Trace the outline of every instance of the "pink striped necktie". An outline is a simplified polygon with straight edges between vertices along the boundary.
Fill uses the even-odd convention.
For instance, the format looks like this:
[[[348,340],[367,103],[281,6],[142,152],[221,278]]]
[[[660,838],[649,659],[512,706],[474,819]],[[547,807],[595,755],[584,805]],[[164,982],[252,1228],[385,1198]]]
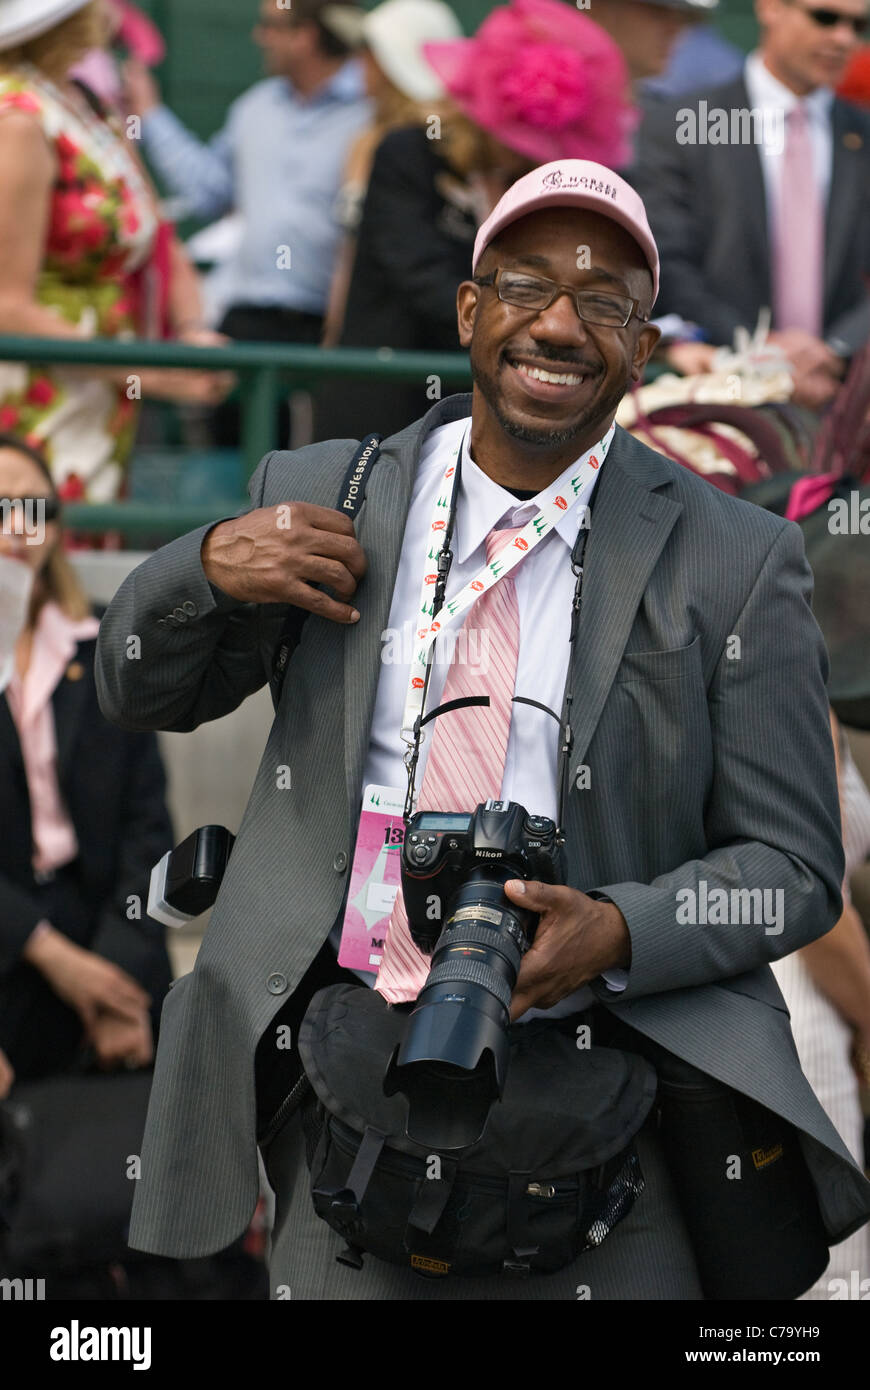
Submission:
[[[417,805],[417,810],[472,811],[487,798],[500,796],[507,750],[519,648],[519,612],[513,576],[507,575],[475,601],[459,631],[440,703],[470,695],[488,694],[491,704],[452,711],[433,720],[430,746]],[[400,887],[395,903],[375,987],[391,1003],[415,1000],[429,972],[431,961],[416,948],[410,935]],[[490,531],[486,539],[487,564],[518,535],[521,528]]]
[[[772,276],[774,329],[802,329],[817,337],[821,334],[823,322],[824,237],[824,211],[815,169],[812,143],[806,109],[801,102],[786,115],[786,143],[781,165],[781,178],[775,231]]]

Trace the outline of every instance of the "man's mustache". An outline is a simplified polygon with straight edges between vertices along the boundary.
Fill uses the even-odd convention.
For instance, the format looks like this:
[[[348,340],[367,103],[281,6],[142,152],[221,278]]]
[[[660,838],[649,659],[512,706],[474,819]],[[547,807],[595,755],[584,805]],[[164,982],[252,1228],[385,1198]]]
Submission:
[[[516,347],[505,349],[503,355],[506,359],[517,358],[554,362],[567,368],[576,368],[588,375],[599,375],[602,371],[601,361],[591,361],[579,354],[558,346],[538,342],[534,346],[524,348]]]

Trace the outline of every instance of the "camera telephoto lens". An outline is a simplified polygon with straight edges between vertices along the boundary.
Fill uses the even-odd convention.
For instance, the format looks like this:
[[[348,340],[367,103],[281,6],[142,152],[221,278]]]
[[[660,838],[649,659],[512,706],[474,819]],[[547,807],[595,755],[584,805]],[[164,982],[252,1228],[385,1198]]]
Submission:
[[[507,1067],[510,1002],[523,955],[534,934],[536,914],[510,903],[503,891],[506,880],[525,876],[521,865],[503,859],[476,867],[458,890],[432,958],[432,967],[409,1019],[405,1039],[391,1061],[384,1084],[385,1094],[404,1093],[409,1101],[408,1136],[416,1142],[443,1150],[464,1148],[476,1142],[483,1133],[492,1102],[502,1094]]]

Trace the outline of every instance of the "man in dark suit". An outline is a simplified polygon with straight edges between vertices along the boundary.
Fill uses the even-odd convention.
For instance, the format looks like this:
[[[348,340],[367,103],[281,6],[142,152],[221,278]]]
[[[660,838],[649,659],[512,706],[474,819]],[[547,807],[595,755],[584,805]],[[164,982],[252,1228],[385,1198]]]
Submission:
[[[811,407],[821,407],[833,396],[848,359],[870,335],[870,116],[836,99],[833,93],[868,19],[865,0],[757,0],[762,41],[737,81],[673,104],[653,106],[641,128],[633,181],[644,199],[663,262],[658,313],[673,312],[698,325],[711,345],[731,345],[738,326],[754,331],[763,307],[772,309],[772,342],[780,344],[795,369],[795,400]]]
[[[460,338],[471,350],[475,393],[448,399],[384,444],[355,528],[334,506],[356,444],[345,439],[266,457],[252,482],[252,511],[174,541],[132,573],[112,603],[101,630],[98,680],[103,710],[126,727],[188,729],[228,711],[265,682],[290,609],[301,615],[272,732],[194,971],[167,998],[131,1237],[137,1247],[181,1257],[218,1249],[245,1228],[258,1193],[255,1133],[264,1062],[314,960],[325,959],[340,927],[365,784],[402,776],[403,688],[411,673],[388,662],[383,640],[417,601],[444,469],[465,450],[446,608],[475,577],[499,519],[537,531],[548,499],[561,517],[515,566],[519,629],[516,688],[555,706],[573,690],[571,788],[565,803],[565,884],[505,887],[541,918],[517,981],[512,1011],[597,1008],[787,1121],[800,1143],[829,1240],[839,1239],[868,1219],[868,1188],[800,1072],[784,1007],[766,963],[825,932],[838,917],[843,864],[822,642],[808,606],[810,578],[796,526],[724,495],[611,426],[619,399],[640,374],[658,335],[649,322],[659,264],[640,201],[616,174],[580,160],[535,169],[509,191],[477,235],[474,278],[458,290]],[[361,1272],[335,1263],[336,1237],[309,1209],[299,1118],[259,1131],[278,1206],[271,1264],[275,1298],[571,1298],[582,1282],[596,1299],[702,1297],[693,1253],[655,1132],[637,1136],[648,1189],[604,1244],[553,1275],[507,1280],[422,1282],[410,1269],[369,1259]],[[546,813],[557,804],[556,741],[541,711],[537,737],[514,738],[526,711],[516,707],[500,792]],[[766,926],[702,915],[688,926],[679,905],[709,890],[774,890],[784,910]],[[576,641],[571,642],[572,550],[582,521],[570,498],[576,469],[595,491]],[[123,649],[130,631],[141,636],[142,658],[132,674]]]

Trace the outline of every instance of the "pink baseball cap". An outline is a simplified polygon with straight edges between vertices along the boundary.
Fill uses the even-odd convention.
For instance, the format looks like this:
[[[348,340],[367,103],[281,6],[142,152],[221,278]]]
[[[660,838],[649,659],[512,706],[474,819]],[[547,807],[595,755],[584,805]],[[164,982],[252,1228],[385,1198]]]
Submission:
[[[538,209],[562,206],[585,208],[617,222],[633,237],[643,252],[653,278],[653,303],[657,297],[659,282],[659,257],[642,200],[633,188],[609,168],[592,161],[565,159],[539,166],[515,182],[502,197],[488,218],[479,228],[474,246],[472,270],[474,274],[485,248],[506,226]]]

